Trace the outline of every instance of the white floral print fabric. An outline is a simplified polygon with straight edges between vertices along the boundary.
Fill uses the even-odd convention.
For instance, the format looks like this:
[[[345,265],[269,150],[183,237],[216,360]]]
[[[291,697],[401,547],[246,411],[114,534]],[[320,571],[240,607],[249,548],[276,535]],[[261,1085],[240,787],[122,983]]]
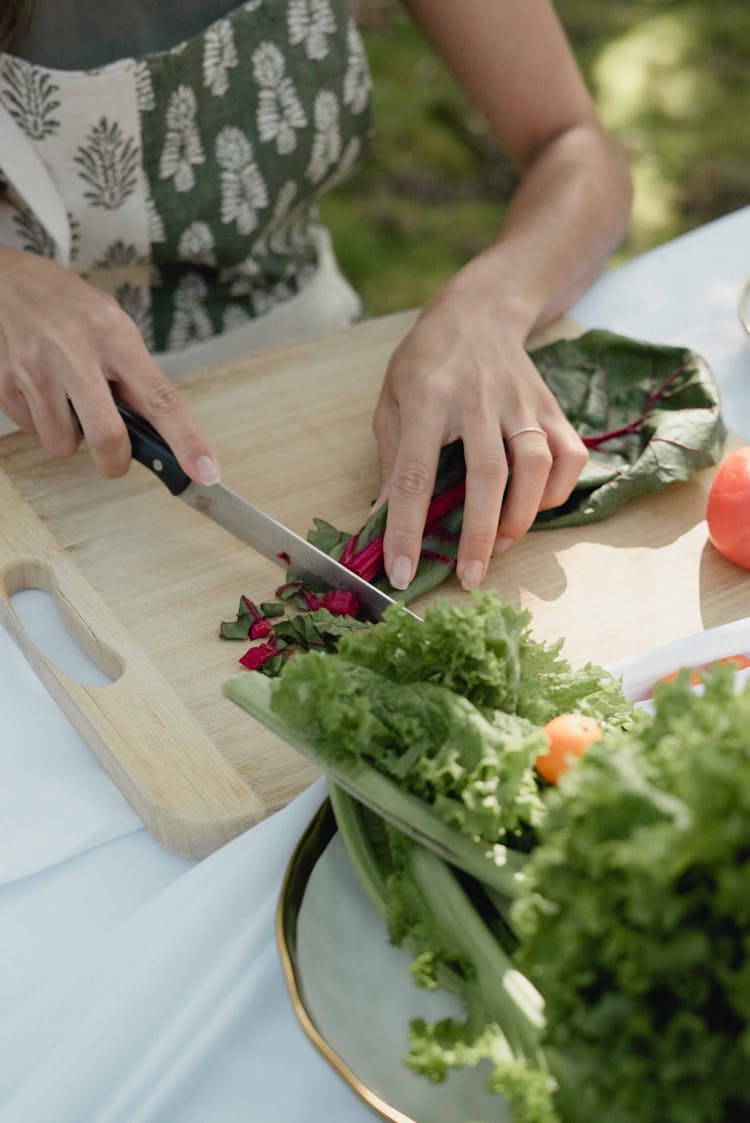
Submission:
[[[314,110],[314,118],[316,129],[311,155],[306,174],[313,184],[319,184],[332,164],[337,162],[341,152],[341,134],[339,122],[339,104],[335,94],[329,90],[321,90],[316,96]]]
[[[178,350],[188,346],[191,342],[204,340],[213,334],[212,325],[204,306],[204,300],[208,291],[206,283],[198,273],[191,272],[184,275],[178,285],[175,295],[175,315],[170,331],[169,350]]]
[[[369,126],[369,71],[348,0],[245,0],[233,12],[170,51],[120,61],[91,72],[53,72],[0,53],[0,102],[46,165],[62,199],[71,226],[73,267],[88,280],[112,293],[138,325],[149,347],[159,350],[180,348],[244,323],[294,295],[314,274],[317,250],[312,233],[316,200],[321,192],[350,173],[363,151]],[[56,252],[48,229],[8,186],[0,200],[0,242],[50,257]]]
[[[78,168],[78,175],[87,187],[83,195],[93,207],[101,207],[111,210],[118,209],[135,189],[138,182],[138,148],[134,136],[126,136],[118,122],[102,117],[90,130],[83,144],[79,146],[73,159]]]
[[[178,253],[180,260],[198,265],[207,265],[212,266],[216,264],[216,258],[214,237],[207,222],[198,220],[193,222],[186,227],[180,237],[178,245]]]
[[[170,97],[166,112],[167,131],[159,165],[159,179],[173,178],[175,189],[182,193],[189,191],[195,184],[194,165],[205,163],[205,157],[199,133],[196,125],[197,103],[195,93],[188,85],[180,85]]]
[[[258,212],[268,203],[268,194],[254,158],[252,144],[239,128],[227,125],[218,135],[216,141],[216,160],[221,170],[221,221],[226,224],[236,223],[238,233],[246,235],[255,230],[258,222]]]
[[[221,96],[225,94],[229,85],[228,71],[239,63],[231,21],[227,19],[221,19],[209,28],[205,35],[203,62],[203,71],[204,83],[214,96]]]
[[[150,305],[149,276],[151,241],[145,204],[147,183],[143,168],[139,107],[139,90],[134,63],[114,64],[105,74],[49,71],[6,55],[0,55],[0,101],[45,163],[67,211],[72,233],[71,264],[81,275],[94,277],[110,293],[129,285],[126,294],[132,308],[135,300],[146,308]],[[0,201],[0,242],[52,257],[55,249],[41,222],[10,189]],[[133,247],[131,256],[102,265],[109,247],[119,244]]]
[[[134,71],[135,77],[137,103],[140,114],[155,109],[156,103],[150,72],[148,66],[145,61],[141,60],[136,63]]]
[[[291,78],[285,74],[286,62],[279,48],[270,43],[264,43],[255,52],[252,59],[254,73],[259,89],[257,120],[260,139],[264,141],[274,141],[279,155],[286,155],[292,152],[297,144],[296,131],[304,128],[307,124],[307,118]]]
[[[368,65],[363,43],[352,20],[349,25],[347,36],[347,44],[349,53],[346,73],[344,79],[343,97],[344,103],[350,107],[353,113],[361,113],[368,107],[370,86]]]
[[[288,9],[288,18],[289,40],[292,45],[303,43],[309,59],[323,59],[329,51],[329,39],[337,30],[336,20],[329,0],[291,0]]]
[[[60,106],[59,87],[49,73],[40,68],[6,56],[3,61],[0,75],[6,107],[19,126],[30,139],[40,141],[58,133],[60,129]]]
[[[145,183],[144,204],[146,213],[148,237],[152,245],[165,242],[166,238],[164,224],[160,215],[156,208],[151,192],[149,184]]]

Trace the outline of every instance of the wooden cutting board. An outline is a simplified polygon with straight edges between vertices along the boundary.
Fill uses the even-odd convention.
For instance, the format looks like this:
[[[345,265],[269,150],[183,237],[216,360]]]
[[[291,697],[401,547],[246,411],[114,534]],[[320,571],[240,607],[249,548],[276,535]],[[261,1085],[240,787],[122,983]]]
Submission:
[[[271,600],[283,573],[177,500],[137,464],[123,480],[101,481],[84,448],[71,461],[52,461],[29,436],[14,434],[0,440],[0,617],[98,758],[155,836],[171,849],[201,857],[289,801],[315,777],[312,765],[221,696],[221,685],[235,670],[244,646],[218,639],[219,621],[233,618],[240,594]],[[369,424],[387,359],[415,316],[406,313],[374,320],[327,338],[184,378],[179,385],[220,453],[224,482],[303,535],[317,515],[351,532],[359,528],[377,491],[376,454]],[[586,527],[532,533],[490,568],[487,580],[506,600],[531,608],[537,638],[566,637],[565,652],[573,663],[612,661],[750,613],[750,575],[721,558],[707,542],[704,515],[710,472],[634,502],[605,522]],[[25,634],[9,602],[13,593],[29,586],[48,589],[83,648],[117,681],[106,687],[82,687],[49,663]],[[453,599],[464,595],[453,580],[439,590]],[[549,334],[574,334],[570,323]]]

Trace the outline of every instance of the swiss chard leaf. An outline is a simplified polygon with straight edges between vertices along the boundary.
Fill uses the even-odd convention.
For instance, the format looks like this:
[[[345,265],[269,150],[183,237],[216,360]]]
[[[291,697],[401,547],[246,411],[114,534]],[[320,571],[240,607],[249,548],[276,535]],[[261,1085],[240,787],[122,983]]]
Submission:
[[[557,341],[531,353],[532,359],[569,420],[589,449],[589,461],[568,501],[561,507],[538,513],[535,528],[580,525],[597,521],[613,513],[623,502],[673,482],[687,480],[694,472],[718,462],[726,433],[719,411],[718,389],[706,361],[690,350],[641,342],[606,331],[589,331],[578,339]]]
[[[340,557],[344,547],[350,536],[346,532],[338,530],[324,520],[317,517],[313,519],[314,528],[308,532],[307,539],[315,546],[336,559]]]
[[[232,621],[222,621],[220,625],[220,638],[228,640],[247,640],[249,636],[249,632],[252,621],[248,616],[238,616],[236,620]]]
[[[592,330],[573,340],[561,340],[531,352],[531,357],[567,417],[589,448],[589,459],[570,498],[562,506],[539,513],[533,525],[537,529],[587,524],[610,516],[624,502],[675,481],[686,481],[693,473],[719,461],[726,433],[720,414],[718,389],[709,367],[701,357],[688,349],[645,343],[602,330]],[[384,574],[381,557],[375,571],[362,575],[399,601],[411,601],[433,589],[453,572],[463,514],[463,501],[459,494],[436,522],[426,527],[422,556],[408,590],[393,590]],[[363,549],[375,547],[384,530],[388,504],[382,504],[354,537],[339,531],[317,518],[308,539],[347,564]],[[459,440],[442,448],[433,496],[448,496],[465,475],[463,443]]]

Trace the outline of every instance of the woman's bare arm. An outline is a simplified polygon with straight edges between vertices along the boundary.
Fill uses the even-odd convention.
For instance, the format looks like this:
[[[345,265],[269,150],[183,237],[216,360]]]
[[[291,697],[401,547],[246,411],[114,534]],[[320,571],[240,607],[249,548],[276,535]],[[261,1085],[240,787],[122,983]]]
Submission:
[[[530,330],[560,315],[585,291],[625,232],[631,201],[630,175],[620,150],[602,128],[553,8],[545,0],[409,0],[407,6],[518,168],[520,181],[496,241],[465,266],[436,293],[393,356],[373,421],[381,458],[382,496],[390,501],[385,543],[386,565],[393,584],[404,588],[414,573],[440,446],[462,436],[467,460],[467,501],[456,570],[466,588],[480,584],[492,553],[506,549],[529,528],[538,510],[562,504],[572,490],[587,454],[523,349]],[[540,427],[545,433],[526,432],[506,446],[503,438],[526,426]],[[505,502],[501,503],[511,461],[514,473]]]

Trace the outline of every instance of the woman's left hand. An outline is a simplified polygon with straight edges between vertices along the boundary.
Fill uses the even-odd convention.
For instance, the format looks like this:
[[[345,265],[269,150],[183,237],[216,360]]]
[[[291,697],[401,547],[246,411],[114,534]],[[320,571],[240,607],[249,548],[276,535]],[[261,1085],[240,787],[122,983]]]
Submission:
[[[432,495],[440,449],[447,444],[462,437],[466,463],[466,498],[456,573],[464,589],[474,589],[483,581],[491,555],[503,553],[529,529],[538,511],[562,504],[570,494],[587,459],[587,452],[523,347],[525,332],[511,310],[506,314],[458,274],[432,298],[393,355],[380,394],[373,423],[379,454],[381,477],[380,501],[387,499],[389,506],[384,544],[385,566],[392,586],[403,590],[410,584],[418,563],[427,509]]]

